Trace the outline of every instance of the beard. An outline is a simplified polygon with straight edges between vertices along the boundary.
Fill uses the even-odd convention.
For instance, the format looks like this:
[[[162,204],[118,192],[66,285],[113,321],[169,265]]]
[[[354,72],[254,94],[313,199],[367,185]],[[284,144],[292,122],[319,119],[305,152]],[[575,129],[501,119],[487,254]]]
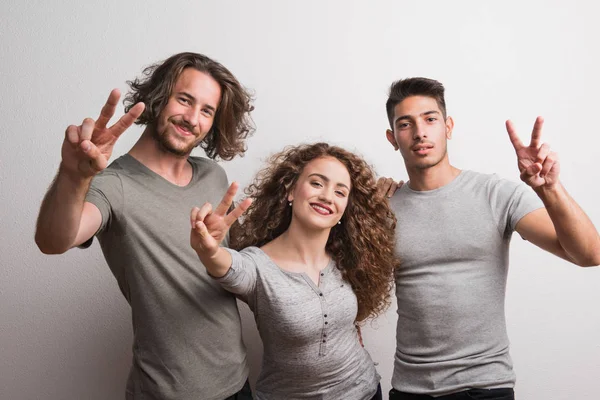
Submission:
[[[169,117],[168,122],[174,125],[182,127],[190,132],[192,132],[195,138],[192,142],[186,143],[180,140],[168,130],[170,129],[168,123],[160,132],[156,126],[152,131],[152,135],[153,137],[159,145],[161,149],[168,153],[181,157],[185,157],[189,155],[194,148],[198,146],[204,137],[200,137],[195,129],[184,121]]]

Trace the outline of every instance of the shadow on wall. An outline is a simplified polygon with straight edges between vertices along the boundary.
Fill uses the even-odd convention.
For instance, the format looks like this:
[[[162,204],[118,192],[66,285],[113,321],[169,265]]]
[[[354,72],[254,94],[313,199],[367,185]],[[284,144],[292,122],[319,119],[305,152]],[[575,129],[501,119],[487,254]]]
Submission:
[[[263,352],[263,346],[256,325],[253,313],[245,303],[238,301],[238,306],[242,322],[243,335],[243,339],[247,349],[250,372],[249,379],[253,391],[260,372]]]

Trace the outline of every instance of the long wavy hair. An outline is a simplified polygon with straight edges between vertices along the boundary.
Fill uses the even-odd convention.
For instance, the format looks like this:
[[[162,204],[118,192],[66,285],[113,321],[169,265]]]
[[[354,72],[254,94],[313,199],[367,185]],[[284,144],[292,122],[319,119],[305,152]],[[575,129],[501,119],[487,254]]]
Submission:
[[[238,155],[242,155],[246,150],[245,139],[254,132],[254,126],[250,114],[253,109],[251,95],[239,82],[231,72],[221,64],[202,54],[187,52],[172,55],[167,60],[149,66],[143,70],[143,77],[127,82],[131,89],[124,98],[125,112],[129,111],[136,103],[143,102],[146,106],[143,113],[135,123],[139,125],[153,125],[168,102],[177,80],[185,68],[193,68],[214,78],[221,87],[221,98],[217,110],[212,128],[204,139],[199,145],[203,148],[207,156],[212,159],[220,158],[224,160],[230,160]]]
[[[287,200],[305,166],[311,161],[323,157],[334,157],[346,166],[351,179],[351,187],[347,207],[341,220],[341,224],[335,225],[331,230],[326,246],[327,251],[335,261],[345,280],[349,282],[358,300],[357,322],[377,316],[389,306],[394,270],[400,264],[394,253],[396,219],[383,195],[378,194],[374,172],[364,159],[344,149],[324,143],[318,143],[289,147],[271,157],[266,168],[259,172],[253,183],[244,192],[254,200],[241,221],[234,224],[231,231],[231,248],[240,249],[250,246],[260,247],[273,240],[287,230],[291,222],[292,212]]]

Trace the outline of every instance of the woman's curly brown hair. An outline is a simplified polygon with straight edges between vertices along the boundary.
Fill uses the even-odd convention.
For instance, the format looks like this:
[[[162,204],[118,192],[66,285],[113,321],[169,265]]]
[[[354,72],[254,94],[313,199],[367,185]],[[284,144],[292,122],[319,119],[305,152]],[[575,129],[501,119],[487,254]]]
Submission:
[[[201,54],[185,52],[174,55],[162,62],[149,66],[143,70],[144,78],[137,78],[132,81],[127,81],[131,89],[124,99],[126,113],[138,102],[143,102],[146,106],[143,113],[135,123],[139,125],[150,125],[154,124],[167,103],[178,78],[185,68],[193,68],[209,75],[217,81],[221,89],[221,97],[211,130],[200,144],[209,158],[214,159],[218,157],[224,160],[230,160],[237,155],[242,155],[246,150],[245,139],[254,132],[254,127],[249,113],[255,108],[251,105],[252,100],[251,96],[230,71],[221,64]]]
[[[310,161],[324,157],[333,157],[343,163],[349,172],[351,180],[351,189],[346,209],[339,225],[332,228],[325,248],[335,261],[343,276],[351,285],[358,300],[357,322],[377,316],[389,306],[394,270],[400,264],[394,253],[394,234],[396,219],[383,195],[378,194],[374,172],[364,159],[339,147],[323,143],[290,147],[271,157],[266,168],[259,172],[253,183],[244,192],[254,200],[240,223],[236,222],[231,229],[232,247],[238,249],[254,246],[260,247],[273,240],[287,230],[291,222],[292,212],[286,198],[295,185],[304,168]]]

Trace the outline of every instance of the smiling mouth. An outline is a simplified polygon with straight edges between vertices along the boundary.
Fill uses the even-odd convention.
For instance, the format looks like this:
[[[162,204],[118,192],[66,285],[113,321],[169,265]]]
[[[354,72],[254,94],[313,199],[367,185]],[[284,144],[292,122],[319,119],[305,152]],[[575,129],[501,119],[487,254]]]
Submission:
[[[322,215],[329,215],[333,214],[333,211],[329,208],[320,204],[312,203],[309,205],[317,212]]]
[[[175,128],[178,132],[179,133],[184,136],[194,136],[193,132],[182,126],[181,125],[173,124]]]

